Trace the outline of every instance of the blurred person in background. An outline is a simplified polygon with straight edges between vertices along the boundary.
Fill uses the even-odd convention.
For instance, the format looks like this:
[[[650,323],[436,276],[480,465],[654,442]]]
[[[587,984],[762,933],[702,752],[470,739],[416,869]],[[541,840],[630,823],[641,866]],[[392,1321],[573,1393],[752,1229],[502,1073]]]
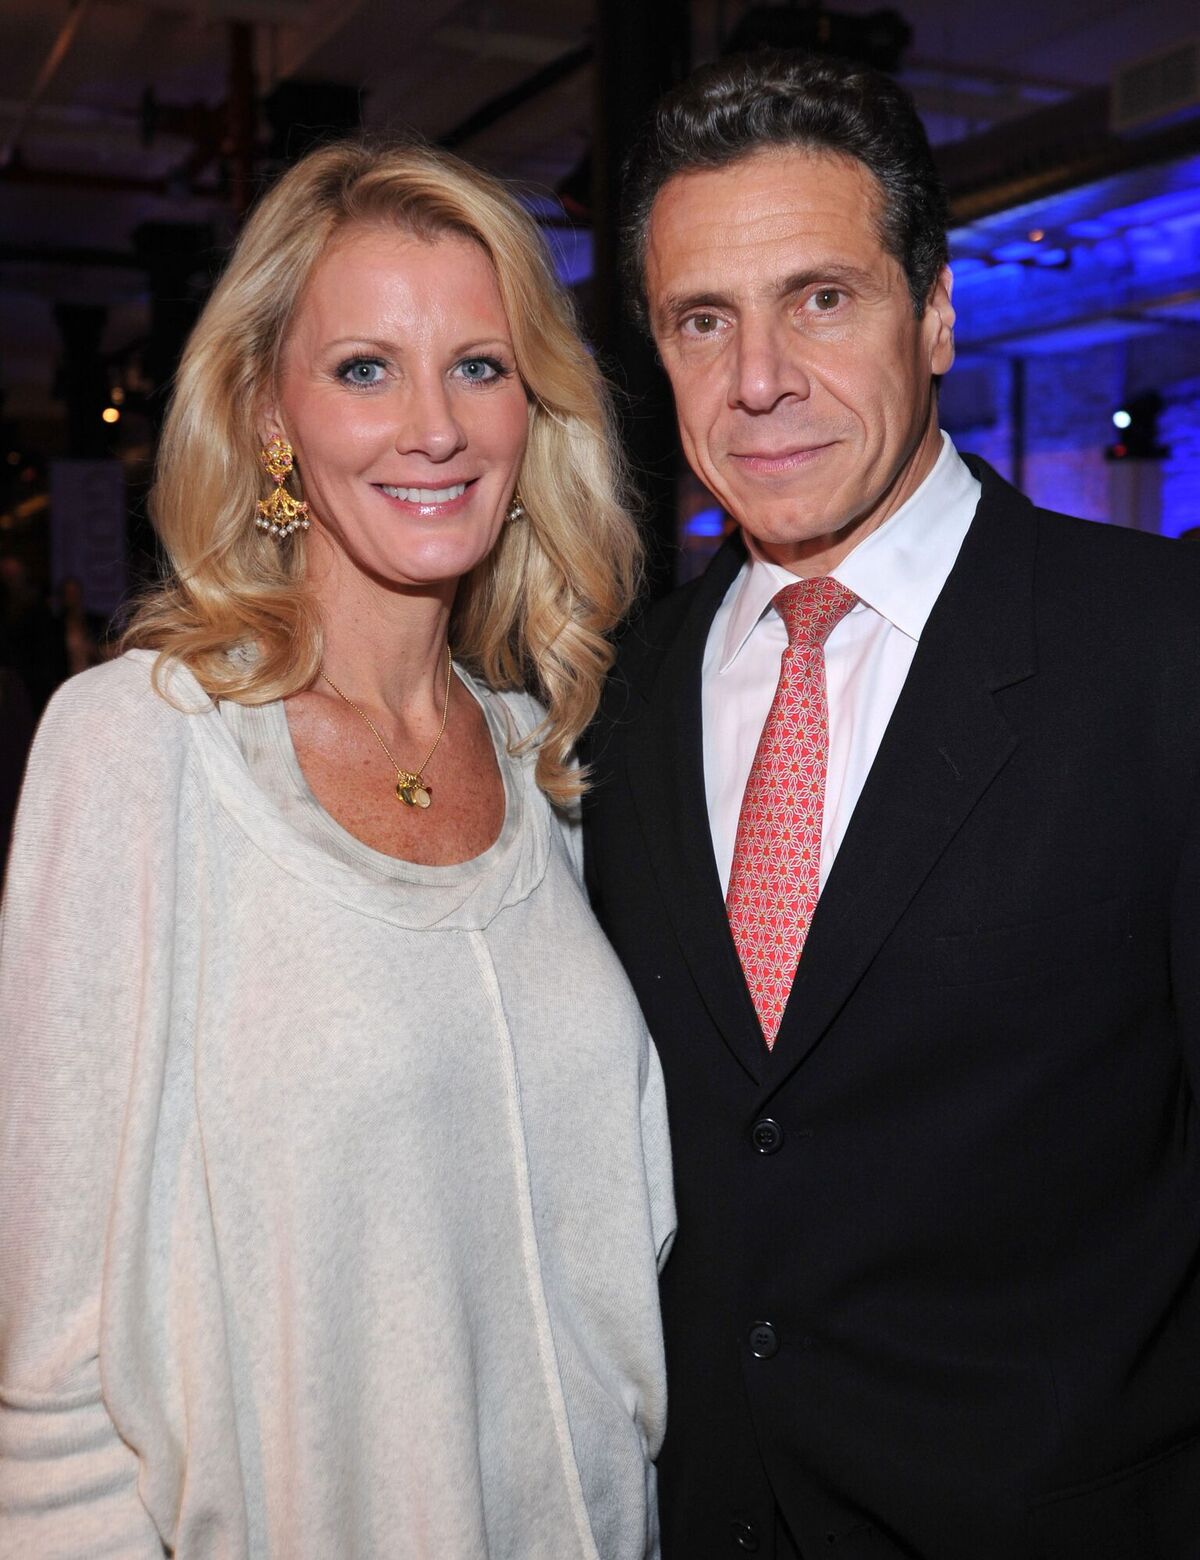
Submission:
[[[134,618],[123,657],[71,680],[52,702],[30,758],[7,885],[0,964],[0,1552],[33,1556],[346,1557],[638,1560],[657,1554],[654,1466],[666,1411],[656,1277],[674,1228],[661,1074],[633,995],[588,909],[578,878],[574,743],[589,721],[638,569],[638,542],[621,500],[605,395],[532,223],[498,184],[447,155],[344,144],[313,153],[279,181],[252,218],[185,351],[161,447],[153,513],[174,572]]]
[[[60,585],[55,621],[60,642],[57,647],[65,677],[75,675],[103,661],[106,626],[105,617],[86,608],[83,587],[78,578],[69,575]]]

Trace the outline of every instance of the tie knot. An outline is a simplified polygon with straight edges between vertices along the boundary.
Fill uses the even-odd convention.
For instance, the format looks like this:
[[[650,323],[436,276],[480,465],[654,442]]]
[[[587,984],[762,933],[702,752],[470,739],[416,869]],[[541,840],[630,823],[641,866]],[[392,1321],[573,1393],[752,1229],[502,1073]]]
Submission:
[[[838,622],[851,610],[857,599],[853,593],[830,576],[803,579],[783,588],[772,600],[785,625],[790,646],[808,645],[822,646]]]

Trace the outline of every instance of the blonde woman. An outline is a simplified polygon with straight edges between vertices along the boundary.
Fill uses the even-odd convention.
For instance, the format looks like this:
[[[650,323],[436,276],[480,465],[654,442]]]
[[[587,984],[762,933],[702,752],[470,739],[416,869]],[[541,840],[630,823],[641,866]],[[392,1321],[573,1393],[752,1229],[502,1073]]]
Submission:
[[[656,1554],[653,1465],[666,1408],[655,1278],[674,1224],[660,1073],[632,995],[587,909],[575,867],[572,746],[589,719],[638,567],[635,533],[620,505],[604,393],[529,219],[493,180],[430,149],[340,146],[318,150],[279,181],[254,214],[187,348],[163,440],[153,510],[173,571],[133,623],[124,657],[72,680],[52,703],[30,761],[10,865],[0,965],[0,1553],[17,1555],[547,1560]]]

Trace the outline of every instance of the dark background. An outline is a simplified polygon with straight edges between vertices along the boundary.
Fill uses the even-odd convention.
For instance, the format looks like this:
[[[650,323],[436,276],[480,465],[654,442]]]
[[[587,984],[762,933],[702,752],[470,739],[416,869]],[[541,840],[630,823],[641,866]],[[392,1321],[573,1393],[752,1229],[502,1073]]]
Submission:
[[[962,448],[983,454],[1040,502],[1098,519],[1177,535],[1200,523],[1200,21],[1190,0],[1015,0],[988,7],[951,0],[905,0],[895,12],[854,0],[837,5],[756,7],[729,0],[69,0],[4,0],[0,7],[0,669],[0,832],[29,722],[63,674],[105,654],[105,635],[123,600],[158,567],[144,508],[156,436],[177,353],[247,209],[274,175],[320,136],[357,129],[417,131],[515,182],[542,221],[597,351],[619,390],[627,439],[644,491],[657,590],[703,566],[727,520],[679,462],[668,398],[652,354],[628,322],[613,264],[617,169],[633,130],[658,92],[696,64],[759,38],[859,55],[895,72],[917,99],[953,197],[960,362],[944,385],[943,418]],[[1123,407],[1132,421],[1121,433],[1111,419]]]

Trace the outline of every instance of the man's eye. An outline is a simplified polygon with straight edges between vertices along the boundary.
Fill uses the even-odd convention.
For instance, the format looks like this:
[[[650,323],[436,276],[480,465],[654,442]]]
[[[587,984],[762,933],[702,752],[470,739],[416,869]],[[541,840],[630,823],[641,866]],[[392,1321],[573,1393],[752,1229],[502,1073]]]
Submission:
[[[713,313],[699,313],[691,316],[685,321],[685,326],[692,334],[701,335],[711,335],[718,329],[720,321]]]
[[[816,312],[828,312],[838,307],[844,296],[839,288],[827,287],[816,290],[811,297],[811,302]]]

